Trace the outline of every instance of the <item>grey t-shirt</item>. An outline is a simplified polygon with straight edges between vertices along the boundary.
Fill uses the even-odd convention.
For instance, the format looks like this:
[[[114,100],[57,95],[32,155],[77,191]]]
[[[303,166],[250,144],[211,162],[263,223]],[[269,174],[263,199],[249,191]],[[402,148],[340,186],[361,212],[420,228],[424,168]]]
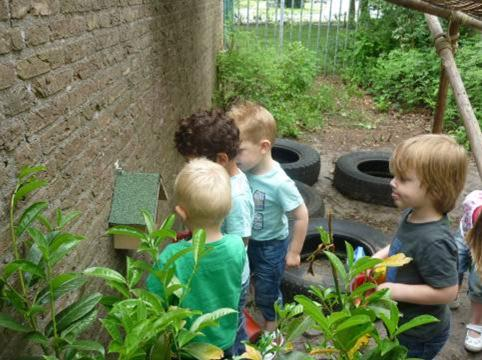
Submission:
[[[425,223],[413,223],[406,221],[411,210],[407,210],[403,215],[397,232],[390,245],[389,256],[399,253],[403,253],[414,260],[399,268],[389,268],[387,274],[387,281],[408,284],[426,284],[434,288],[444,288],[458,284],[457,263],[457,250],[455,242],[450,230],[447,216],[443,216],[441,220]],[[440,322],[428,324],[411,329],[403,334],[416,337],[421,341],[427,341],[448,327],[450,323],[450,312],[447,305],[424,305],[399,302],[399,309],[403,316],[400,320],[400,325],[417,316],[427,314],[435,316]]]

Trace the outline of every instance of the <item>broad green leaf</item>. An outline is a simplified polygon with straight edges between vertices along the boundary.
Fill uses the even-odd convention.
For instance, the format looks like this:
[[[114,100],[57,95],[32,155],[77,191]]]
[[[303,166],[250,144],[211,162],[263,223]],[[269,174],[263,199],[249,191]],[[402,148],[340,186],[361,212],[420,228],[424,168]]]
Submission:
[[[128,286],[130,289],[135,287],[138,283],[142,277],[143,273],[136,264],[139,261],[132,259],[131,257],[127,257],[127,280]],[[140,261],[139,262],[143,263],[144,262]]]
[[[175,221],[176,218],[174,214],[171,214],[165,219],[161,226],[161,229],[171,230],[174,225]]]
[[[146,240],[146,235],[142,232],[133,227],[129,226],[125,226],[119,225],[120,226],[115,226],[108,229],[106,233],[110,235],[124,235],[133,237],[137,239],[144,240]]]
[[[56,317],[57,321],[57,330],[61,332],[75,322],[85,316],[93,310],[102,297],[101,293],[94,293],[75,302],[67,307],[59,313],[58,313]],[[53,332],[53,325],[51,320],[47,326],[45,332],[47,336],[52,336]]]
[[[371,333],[374,329],[374,324],[370,322],[368,323],[362,323],[358,325],[349,327],[342,330],[338,330],[334,332],[333,342],[337,348],[346,351],[352,349],[359,339],[365,335]]]
[[[103,296],[99,303],[109,309],[110,308],[111,308],[117,303],[121,301],[121,299],[115,296],[110,296],[110,295],[108,296]]]
[[[350,278],[353,278],[359,274],[367,270],[372,268],[376,265],[382,262],[382,260],[380,259],[368,257],[367,256],[361,258],[354,264],[350,270]]]
[[[286,330],[286,341],[288,342],[293,341],[299,338],[302,334],[313,326],[314,322],[310,317],[299,317],[295,319],[294,319],[288,326]]]
[[[377,287],[377,285],[371,282],[366,282],[364,283],[351,292],[350,297],[354,299],[355,298],[361,297],[367,290],[373,289]]]
[[[3,272],[3,278],[7,279],[14,273],[19,270],[25,272],[31,273],[32,274],[43,278],[45,275],[42,268],[35,264],[29,261],[25,260],[15,260],[5,265]]]
[[[27,311],[28,316],[34,317],[38,314],[43,313],[47,310],[44,307],[36,304],[32,304],[28,311],[28,313]]]
[[[23,179],[33,174],[35,174],[39,172],[42,172],[47,170],[46,166],[40,165],[38,166],[26,166],[22,168],[21,169],[17,175],[18,180],[19,179]]]
[[[120,283],[116,281],[108,280],[106,280],[106,284],[110,287],[117,291],[119,293],[125,298],[129,298],[129,290],[125,284]]]
[[[30,332],[33,330],[31,328],[27,327],[22,324],[18,322],[10,316],[6,314],[2,313],[0,313],[0,327],[6,328],[17,332],[23,332],[28,333],[26,332]]]
[[[16,237],[20,237],[25,231],[30,224],[48,207],[48,202],[36,202],[31,205],[24,211],[15,228]]]
[[[336,327],[336,332],[343,331],[349,328],[354,327],[359,325],[363,325],[369,323],[371,323],[371,320],[369,316],[365,315],[354,315],[342,322],[337,326]]]
[[[170,308],[166,313],[159,317],[153,324],[153,328],[159,331],[166,327],[170,325],[173,321],[184,320],[190,317],[199,313],[199,312],[187,309],[181,308]]]
[[[171,354],[171,343],[169,334],[163,333],[165,334],[161,334],[151,349],[149,356],[149,360],[170,360],[172,359]]]
[[[127,282],[125,278],[118,272],[112,269],[104,267],[90,267],[92,268],[85,269],[83,273],[86,275],[100,278],[111,281],[120,283],[126,285],[127,285]]]
[[[304,313],[311,317],[321,328],[327,337],[331,337],[331,332],[327,318],[324,315],[320,307],[315,304],[312,300],[303,295],[296,295],[294,299],[303,306]]]
[[[110,335],[113,340],[118,342],[122,342],[122,337],[121,333],[119,329],[119,323],[116,321],[110,318],[106,318],[104,319],[100,319],[100,321],[104,327]]]
[[[19,313],[23,314],[27,314],[28,312],[28,307],[26,302],[24,298],[19,295],[18,293],[13,291],[6,287],[3,290],[4,294],[4,298],[8,299],[10,303]]]
[[[32,227],[28,227],[27,231],[32,239],[33,239],[35,244],[38,248],[42,254],[44,259],[49,259],[49,245],[47,239],[44,234],[37,229]]]
[[[52,243],[50,247],[50,257],[49,262],[50,266],[53,266],[65,256],[71,252],[73,248],[77,246],[79,242],[86,238],[82,236],[68,233],[63,233],[57,236],[56,236]]]
[[[144,289],[138,288],[133,290],[132,289],[132,293],[152,308],[156,313],[160,313],[164,311],[160,298],[157,295],[150,292]]]
[[[388,306],[389,306],[389,313],[387,316],[386,312],[380,312],[376,315],[383,321],[387,330],[390,338],[394,338],[395,334],[399,320],[399,312],[397,306],[394,302],[390,302]]]
[[[44,226],[47,231],[52,232],[53,230],[52,224],[50,222],[44,215],[40,214],[37,217],[37,221]]]
[[[155,226],[155,222],[152,215],[149,211],[145,210],[141,210],[146,226],[147,230],[150,235],[154,232]]]
[[[61,213],[61,215],[60,222],[58,219],[57,225],[59,228],[63,228],[68,224],[77,218],[81,215],[81,212],[79,211],[73,211],[65,215]]]
[[[222,308],[210,313],[204,314],[198,317],[193,323],[190,328],[190,331],[194,332],[202,330],[205,326],[205,323],[209,321],[210,322],[215,321],[224,316],[234,313],[238,312],[237,311],[229,308]]]
[[[195,267],[198,264],[201,257],[203,253],[206,239],[206,233],[204,229],[202,229],[195,232],[192,239],[193,248],[193,252]]]
[[[103,355],[105,355],[105,351],[103,345],[95,341],[89,340],[75,340],[74,342],[68,345],[67,344],[67,348],[71,348],[82,351],[92,351],[97,352]]]
[[[51,283],[54,295],[54,299],[57,300],[63,296],[71,291],[78,290],[87,280],[82,274],[78,273],[62,273],[51,280]],[[50,302],[50,287],[48,286],[41,290],[37,298],[37,304],[44,304]]]
[[[194,339],[195,337],[200,336],[205,336],[205,335],[199,332],[192,332],[183,328],[176,334],[176,340],[179,348],[183,347]],[[213,323],[216,324],[216,322]]]
[[[439,320],[433,316],[429,315],[421,315],[414,318],[400,326],[394,335],[398,335],[412,328],[431,323],[435,322],[439,322]]]
[[[339,258],[333,253],[328,251],[324,251],[324,253],[328,258],[330,262],[334,267],[336,270],[337,275],[339,275],[344,285],[347,281],[347,276],[346,271],[343,264]]]
[[[14,196],[14,200],[13,205],[14,206],[21,200],[25,197],[30,193],[42,187],[47,186],[48,182],[44,180],[32,179],[31,180],[22,184],[16,192]]]
[[[42,345],[47,346],[49,346],[49,339],[39,332],[35,331],[27,334],[26,333],[25,339],[32,342]]]
[[[349,270],[353,265],[354,259],[354,250],[352,246],[349,242],[345,241],[346,252],[347,256],[347,264]]]
[[[350,313],[347,311],[341,311],[337,312],[332,312],[327,318],[329,326],[331,327],[334,325],[347,318],[350,317]]]
[[[196,359],[200,360],[204,360],[223,359],[223,351],[219,348],[213,345],[205,343],[191,343],[186,345],[183,349],[188,354]]]

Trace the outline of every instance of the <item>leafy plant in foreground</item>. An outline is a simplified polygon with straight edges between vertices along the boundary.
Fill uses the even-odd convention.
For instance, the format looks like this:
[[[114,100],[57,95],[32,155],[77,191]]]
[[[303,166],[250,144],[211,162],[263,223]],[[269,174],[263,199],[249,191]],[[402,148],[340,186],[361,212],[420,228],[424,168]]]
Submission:
[[[12,249],[15,258],[4,266],[0,275],[0,326],[15,332],[22,333],[27,340],[38,345],[45,359],[72,359],[76,358],[91,359],[103,358],[104,348],[100,343],[89,340],[80,340],[79,336],[94,322],[98,314],[96,307],[102,296],[99,292],[85,296],[59,311],[60,304],[64,297],[84,284],[87,279],[79,272],[57,272],[56,267],[63,258],[75,248],[85,237],[64,231],[66,226],[81,214],[75,211],[65,215],[57,208],[55,219],[51,222],[44,214],[48,207],[47,201],[38,201],[28,206],[16,221],[16,209],[23,199],[35,191],[46,186],[48,182],[37,177],[46,168],[42,166],[22,168],[17,177],[18,181],[11,197],[9,217]],[[44,316],[50,321],[43,321]],[[43,358],[39,356],[32,358]]]
[[[401,266],[409,260],[402,255],[397,255],[384,260],[368,257],[364,257],[355,262],[353,247],[345,241],[347,257],[346,267],[333,251],[333,236],[320,227],[321,243],[315,252],[324,254],[329,260],[332,270],[335,288],[311,287],[312,298],[302,295],[295,296],[296,304],[288,304],[283,308],[278,306],[277,313],[279,318],[280,330],[286,340],[282,345],[272,348],[250,348],[244,359],[253,359],[268,351],[275,352],[275,357],[281,359],[313,359],[321,355],[325,359],[362,360],[395,360],[407,358],[407,349],[398,343],[397,336],[414,327],[437,321],[435,317],[428,315],[419,316],[399,326],[400,315],[395,301],[391,300],[387,288],[378,292],[376,282],[368,281],[356,287],[352,285],[361,275],[370,278],[370,274],[374,268],[384,266]],[[321,332],[315,344],[307,344],[309,356],[300,351],[289,354],[293,349],[291,341],[297,338],[305,331],[310,328]],[[375,324],[380,320],[388,331],[384,336]],[[305,316],[300,316],[301,311]]]
[[[176,359],[193,358],[203,360],[223,358],[223,351],[211,344],[194,341],[196,337],[202,337],[202,329],[217,325],[217,321],[220,317],[235,312],[235,310],[224,308],[206,314],[182,307],[182,301],[190,289],[190,280],[185,284],[181,284],[174,274],[174,262],[182,256],[193,256],[195,265],[191,277],[195,274],[202,258],[210,250],[205,244],[205,231],[197,231],[192,238],[192,246],[172,256],[162,268],[157,268],[161,245],[169,239],[176,238],[176,233],[172,229],[174,222],[174,215],[170,216],[158,229],[150,213],[143,211],[146,228],[146,233],[129,226],[116,226],[108,230],[108,234],[127,235],[139,239],[140,245],[138,251],[147,254],[150,261],[145,261],[128,257],[125,277],[118,272],[109,268],[93,267],[85,270],[84,274],[104,279],[107,285],[117,291],[117,296],[105,298],[103,303],[108,307],[108,314],[101,322],[112,338],[108,352],[118,353],[120,359]],[[138,285],[146,272],[156,276],[163,286],[164,291],[161,297],[146,290]]]

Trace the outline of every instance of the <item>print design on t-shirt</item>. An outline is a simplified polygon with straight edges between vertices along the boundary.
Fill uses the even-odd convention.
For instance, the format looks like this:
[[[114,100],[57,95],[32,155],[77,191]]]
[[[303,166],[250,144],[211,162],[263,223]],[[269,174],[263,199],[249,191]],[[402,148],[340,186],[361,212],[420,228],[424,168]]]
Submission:
[[[389,252],[388,256],[390,256],[400,253],[401,247],[402,249],[402,244],[398,238],[395,238],[390,246]],[[397,272],[398,268],[396,267],[388,267],[387,272],[386,281],[389,282],[396,282]]]
[[[260,190],[256,190],[253,195],[254,204],[255,208],[255,211],[263,211],[265,208],[265,204],[266,194]],[[252,228],[253,227],[254,230],[262,230],[264,227],[264,217],[262,213],[258,212],[256,212],[254,216]]]

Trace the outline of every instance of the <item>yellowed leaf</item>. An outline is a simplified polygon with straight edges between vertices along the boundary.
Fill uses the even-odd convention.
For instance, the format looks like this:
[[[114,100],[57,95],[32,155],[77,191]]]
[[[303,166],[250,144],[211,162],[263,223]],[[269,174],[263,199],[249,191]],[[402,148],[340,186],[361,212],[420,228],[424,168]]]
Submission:
[[[402,253],[398,253],[383,260],[383,262],[378,266],[396,267],[400,267],[412,261],[412,258],[406,256]]]
[[[285,346],[284,347],[284,351],[287,353],[292,352],[294,350],[294,346],[292,342],[287,342]]]
[[[241,355],[242,360],[243,359],[250,360],[262,360],[262,356],[260,352],[256,349],[253,347],[249,345],[246,345],[245,348],[246,348],[246,352]]]
[[[321,355],[335,353],[339,352],[339,350],[334,348],[314,348],[310,351],[309,355]]]
[[[360,337],[355,344],[349,351],[348,354],[347,354],[350,360],[353,359],[354,356],[356,352],[360,350],[362,347],[367,345],[369,341],[370,337],[367,335]]]

